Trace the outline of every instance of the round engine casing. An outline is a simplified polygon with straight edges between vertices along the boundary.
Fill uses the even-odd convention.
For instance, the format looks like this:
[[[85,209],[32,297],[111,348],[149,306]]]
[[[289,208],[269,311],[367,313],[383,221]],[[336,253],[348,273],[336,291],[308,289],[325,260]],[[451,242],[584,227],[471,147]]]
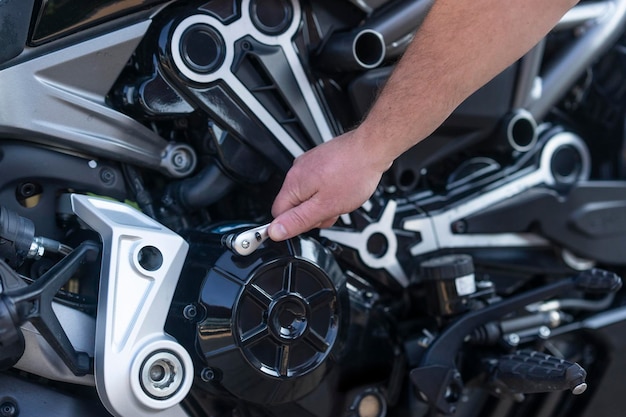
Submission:
[[[250,256],[244,257],[225,251],[208,271],[202,286],[199,301],[206,311],[206,315],[197,325],[197,343],[204,356],[205,363],[222,386],[234,395],[247,401],[265,404],[276,404],[294,401],[311,392],[321,381],[332,362],[332,355],[342,329],[341,320],[347,320],[349,310],[345,276],[329,252],[315,240],[301,237],[280,243],[268,242]]]

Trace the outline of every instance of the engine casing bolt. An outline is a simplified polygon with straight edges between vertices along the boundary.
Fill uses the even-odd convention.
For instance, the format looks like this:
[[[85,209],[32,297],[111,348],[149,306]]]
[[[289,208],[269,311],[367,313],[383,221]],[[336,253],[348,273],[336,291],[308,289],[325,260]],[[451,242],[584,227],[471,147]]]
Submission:
[[[103,168],[100,172],[100,178],[102,182],[108,185],[112,184],[114,183],[116,179],[116,175],[115,174],[111,169],[107,168]]]
[[[19,414],[19,410],[16,402],[10,399],[7,399],[0,404],[0,417],[17,417]]]
[[[214,380],[216,376],[214,371],[213,370],[213,369],[207,367],[207,368],[202,369],[200,376],[201,379],[205,382],[209,382]]]
[[[454,222],[451,226],[453,232],[457,234],[463,234],[467,232],[467,225],[466,221],[462,220],[459,220]]]
[[[188,305],[183,308],[183,316],[188,320],[192,320],[196,318],[197,316],[197,309],[195,305],[191,304]]]

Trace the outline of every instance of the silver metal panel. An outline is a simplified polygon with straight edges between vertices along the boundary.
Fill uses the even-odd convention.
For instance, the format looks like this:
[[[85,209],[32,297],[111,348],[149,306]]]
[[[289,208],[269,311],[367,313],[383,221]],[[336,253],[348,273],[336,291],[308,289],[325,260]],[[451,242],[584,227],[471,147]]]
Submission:
[[[486,187],[480,192],[438,212],[417,215],[403,219],[401,229],[406,231],[418,233],[421,239],[410,248],[411,256],[421,256],[438,250],[458,248],[521,247],[543,247],[551,244],[541,236],[528,233],[470,234],[454,234],[451,227],[454,222],[478,213],[534,187],[555,185],[556,181],[551,168],[552,158],[556,151],[564,146],[572,147],[578,150],[581,160],[580,180],[588,179],[590,171],[590,162],[589,153],[583,141],[577,136],[568,132],[561,132],[549,139],[542,150],[538,166],[528,168],[515,174],[506,183]],[[370,224],[363,231],[334,228],[321,230],[320,235],[357,251],[363,263],[371,268],[386,270],[401,286],[407,286],[410,282],[399,262],[397,240],[393,227],[397,204],[393,199],[388,204],[379,220]],[[369,253],[366,242],[376,233],[382,234],[387,242],[386,252],[382,255]]]
[[[152,22],[148,20],[33,59],[0,71],[0,135],[33,141],[76,152],[139,164],[176,176],[169,166],[169,161],[161,156],[168,153],[168,142],[135,120],[110,108],[105,101],[105,97]]]
[[[173,338],[164,332],[164,325],[189,245],[178,235],[131,207],[115,201],[80,195],[71,195],[72,209],[80,219],[101,235],[103,244],[102,264],[96,325],[95,362],[95,375],[97,391],[104,405],[114,416],[165,416],[184,415],[178,405],[191,388],[194,372],[190,355]],[[157,399],[147,394],[140,384],[141,376],[145,374],[143,366],[155,352],[165,352],[175,355],[182,364],[182,382],[178,391],[168,398]],[[156,262],[146,265],[145,248],[159,255]]]
[[[287,151],[294,157],[301,155],[304,151],[301,147],[269,112],[231,71],[232,66],[235,55],[235,43],[246,36],[250,36],[265,45],[280,46],[286,57],[301,93],[323,141],[328,141],[334,137],[329,124],[303,68],[292,40],[301,26],[302,14],[299,1],[291,0],[294,18],[289,27],[282,33],[276,36],[272,36],[261,32],[254,26],[250,13],[250,0],[243,0],[241,7],[241,17],[237,20],[226,25],[214,17],[202,14],[193,15],[180,22],[173,32],[170,51],[174,62],[179,71],[191,80],[200,83],[210,83],[222,79],[241,100],[276,137]],[[186,29],[195,24],[205,24],[216,29],[224,39],[226,52],[224,61],[219,70],[209,74],[197,72],[185,64],[179,47],[182,36]]]
[[[525,108],[534,116],[535,120],[541,121],[586,70],[602,54],[619,38],[626,23],[626,0],[607,0],[601,2],[577,6],[565,15],[556,28],[557,30],[570,28],[574,25],[581,27],[578,33],[579,38],[554,58],[551,63],[538,78],[540,93],[529,98]]]

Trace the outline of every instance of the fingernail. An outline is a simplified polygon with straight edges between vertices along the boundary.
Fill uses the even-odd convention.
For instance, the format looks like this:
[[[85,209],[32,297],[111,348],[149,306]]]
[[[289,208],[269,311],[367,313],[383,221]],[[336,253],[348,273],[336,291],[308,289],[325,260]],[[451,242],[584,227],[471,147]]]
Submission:
[[[269,234],[272,239],[273,240],[278,241],[283,240],[287,237],[287,232],[284,226],[280,223],[275,223],[270,226],[269,230]]]

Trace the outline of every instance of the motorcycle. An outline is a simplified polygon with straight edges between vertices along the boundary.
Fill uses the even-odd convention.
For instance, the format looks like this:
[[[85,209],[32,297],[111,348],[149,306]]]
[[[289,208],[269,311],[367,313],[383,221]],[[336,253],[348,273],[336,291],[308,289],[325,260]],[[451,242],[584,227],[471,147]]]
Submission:
[[[466,100],[434,134],[396,160],[369,201],[328,228],[277,243],[266,238],[271,204],[294,158],[354,126],[366,113],[430,8],[434,0],[100,0],[6,0],[0,3],[0,244],[0,416],[346,417],[459,416],[616,416],[626,407],[621,391],[626,363],[626,310],[620,277],[626,264],[626,144],[623,115],[626,108],[626,0],[582,0],[537,46]]]

